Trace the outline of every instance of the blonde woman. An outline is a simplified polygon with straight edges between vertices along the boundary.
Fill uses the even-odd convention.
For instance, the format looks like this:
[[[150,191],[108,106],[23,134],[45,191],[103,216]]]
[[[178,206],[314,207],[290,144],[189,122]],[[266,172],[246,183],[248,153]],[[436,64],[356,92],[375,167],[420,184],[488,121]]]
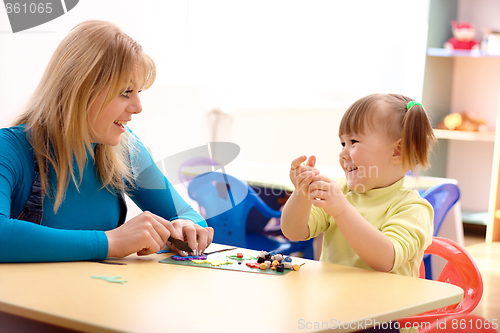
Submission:
[[[123,257],[133,253],[145,255],[157,252],[165,245],[170,245],[168,237],[185,239],[195,254],[202,254],[213,238],[213,229],[184,201],[157,167],[141,142],[126,126],[133,116],[141,112],[140,92],[153,84],[156,73],[154,62],[143,51],[140,45],[112,23],[101,21],[86,21],[76,26],[56,49],[38,86],[24,111],[12,127],[0,129],[0,262],[26,262],[100,260],[110,257]],[[126,214],[125,192],[144,212],[124,223]]]

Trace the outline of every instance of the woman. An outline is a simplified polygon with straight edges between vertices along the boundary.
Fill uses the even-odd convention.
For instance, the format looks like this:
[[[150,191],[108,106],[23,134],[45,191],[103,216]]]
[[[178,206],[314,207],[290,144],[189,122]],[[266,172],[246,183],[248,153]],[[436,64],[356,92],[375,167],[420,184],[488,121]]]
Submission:
[[[132,116],[142,112],[139,93],[153,84],[156,73],[154,61],[142,51],[141,46],[112,23],[101,21],[86,21],[75,27],[61,43],[52,57],[38,87],[23,112],[12,127],[0,129],[0,262],[24,262],[100,260],[110,257],[123,257],[133,253],[145,255],[157,252],[165,245],[170,245],[167,238],[185,239],[195,254],[202,254],[213,238],[213,230],[180,196],[157,167],[141,142],[125,126]],[[123,193],[127,193],[144,212],[124,223],[126,211]]]

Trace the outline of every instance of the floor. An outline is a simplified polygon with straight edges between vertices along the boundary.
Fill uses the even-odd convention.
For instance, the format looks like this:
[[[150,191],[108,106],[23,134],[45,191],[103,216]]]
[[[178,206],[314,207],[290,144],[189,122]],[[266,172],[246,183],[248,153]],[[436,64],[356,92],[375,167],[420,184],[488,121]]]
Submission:
[[[477,307],[472,313],[487,319],[491,322],[496,322],[500,327],[500,242],[485,243],[485,227],[473,225],[464,225],[464,244],[466,249],[473,258],[482,275],[483,281],[483,295],[481,300]],[[500,328],[496,330],[500,333]]]

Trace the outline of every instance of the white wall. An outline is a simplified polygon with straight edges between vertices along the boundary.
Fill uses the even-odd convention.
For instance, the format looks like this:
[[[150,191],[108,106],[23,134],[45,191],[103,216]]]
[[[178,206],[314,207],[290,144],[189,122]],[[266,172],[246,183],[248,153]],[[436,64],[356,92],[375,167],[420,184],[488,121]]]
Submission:
[[[240,158],[271,163],[287,163],[298,154],[319,154],[322,165],[336,165],[338,152],[337,129],[339,120],[346,107],[359,97],[375,92],[393,92],[406,94],[418,100],[421,96],[427,27],[427,1],[374,0],[320,0],[304,1],[258,0],[248,1],[216,0],[81,0],[73,10],[52,21],[24,32],[12,34],[4,7],[0,5],[0,126],[6,126],[35,88],[50,57],[59,42],[73,26],[86,19],[111,20],[140,42],[157,63],[158,75],[156,86],[143,93],[144,112],[133,121],[131,126],[149,146],[158,147],[153,152],[155,159],[201,145],[213,139],[231,141],[242,146]],[[225,113],[216,134],[208,128],[207,111],[218,108]]]

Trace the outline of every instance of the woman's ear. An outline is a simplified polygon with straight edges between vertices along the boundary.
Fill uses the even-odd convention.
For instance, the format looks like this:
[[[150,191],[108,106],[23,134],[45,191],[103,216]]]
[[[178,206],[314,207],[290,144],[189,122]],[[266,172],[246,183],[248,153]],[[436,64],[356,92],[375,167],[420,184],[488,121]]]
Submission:
[[[401,143],[401,139],[399,139],[393,144],[394,150],[393,148],[392,163],[395,164],[401,164],[402,162],[402,154]]]

